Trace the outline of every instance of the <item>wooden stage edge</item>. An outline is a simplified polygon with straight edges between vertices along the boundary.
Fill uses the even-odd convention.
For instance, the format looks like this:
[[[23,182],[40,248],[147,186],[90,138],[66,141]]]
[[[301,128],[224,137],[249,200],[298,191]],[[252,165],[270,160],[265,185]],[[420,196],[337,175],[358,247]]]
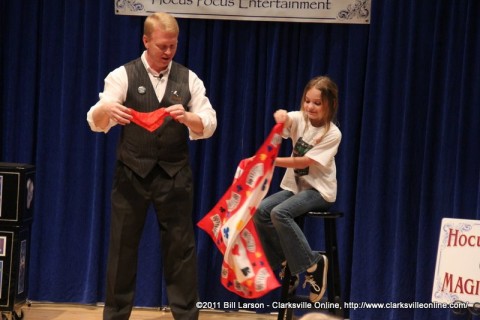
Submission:
[[[19,306],[13,311],[2,311],[2,314],[8,319],[14,319],[14,314],[23,316],[22,320],[102,320],[103,305],[90,305],[66,303],[57,303],[29,301],[29,303]],[[277,313],[257,313],[249,311],[227,312],[220,310],[209,310],[201,310],[199,320],[241,319],[252,320],[272,320],[277,318]],[[157,308],[140,308],[136,307],[132,312],[130,320],[174,320],[169,310]]]

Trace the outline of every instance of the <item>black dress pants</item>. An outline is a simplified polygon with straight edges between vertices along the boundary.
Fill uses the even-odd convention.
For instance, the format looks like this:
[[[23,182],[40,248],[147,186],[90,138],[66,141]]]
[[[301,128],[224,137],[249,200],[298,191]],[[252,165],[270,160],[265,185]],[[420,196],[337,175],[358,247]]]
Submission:
[[[155,167],[146,178],[142,178],[118,161],[115,175],[111,197],[112,207],[110,237],[106,285],[106,297],[103,320],[128,320],[133,307],[135,291],[138,259],[138,249],[149,206],[153,204],[157,214],[162,248],[162,256],[164,263],[164,274],[169,305],[175,320],[198,320],[198,310],[195,305],[198,300],[197,267],[194,232],[192,218],[193,196],[192,173],[188,164],[173,177],[169,177],[160,167]]]

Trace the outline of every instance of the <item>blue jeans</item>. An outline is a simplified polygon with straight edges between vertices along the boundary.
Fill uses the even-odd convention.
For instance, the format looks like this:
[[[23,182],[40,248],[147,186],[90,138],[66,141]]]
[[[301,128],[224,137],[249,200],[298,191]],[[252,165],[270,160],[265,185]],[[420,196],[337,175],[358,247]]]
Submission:
[[[262,200],[253,218],[258,234],[267,258],[271,266],[274,270],[280,267],[282,262],[286,260],[289,266],[291,273],[295,275],[304,272],[310,267],[315,264],[320,260],[320,253],[312,251],[303,231],[293,219],[304,215],[310,211],[327,211],[333,203],[325,201],[319,192],[313,189],[304,190],[296,194],[285,190],[280,191]]]

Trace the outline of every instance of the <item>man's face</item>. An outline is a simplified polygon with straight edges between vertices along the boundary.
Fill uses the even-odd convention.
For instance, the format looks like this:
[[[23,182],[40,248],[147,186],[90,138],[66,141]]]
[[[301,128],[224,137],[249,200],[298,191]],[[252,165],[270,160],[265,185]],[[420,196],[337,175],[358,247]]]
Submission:
[[[151,68],[158,72],[163,70],[168,67],[168,65],[173,58],[176,52],[178,41],[178,34],[171,32],[166,32],[157,28],[152,34],[148,37],[144,35],[143,40],[145,47],[147,50],[146,58]]]

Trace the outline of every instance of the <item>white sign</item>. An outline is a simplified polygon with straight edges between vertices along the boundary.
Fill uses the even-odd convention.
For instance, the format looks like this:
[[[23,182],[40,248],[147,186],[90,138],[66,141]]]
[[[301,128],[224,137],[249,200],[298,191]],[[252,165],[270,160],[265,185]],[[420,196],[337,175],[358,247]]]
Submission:
[[[3,184],[3,176],[0,175],[0,218],[2,214],[2,206]]]
[[[177,17],[188,18],[239,20],[303,22],[329,23],[370,24],[371,0],[115,0],[115,13],[119,15],[139,15],[146,16],[156,12],[167,12]]]
[[[469,306],[480,302],[480,221],[448,218],[443,218],[441,227],[432,296],[432,302],[451,303],[457,301],[468,302]]]

